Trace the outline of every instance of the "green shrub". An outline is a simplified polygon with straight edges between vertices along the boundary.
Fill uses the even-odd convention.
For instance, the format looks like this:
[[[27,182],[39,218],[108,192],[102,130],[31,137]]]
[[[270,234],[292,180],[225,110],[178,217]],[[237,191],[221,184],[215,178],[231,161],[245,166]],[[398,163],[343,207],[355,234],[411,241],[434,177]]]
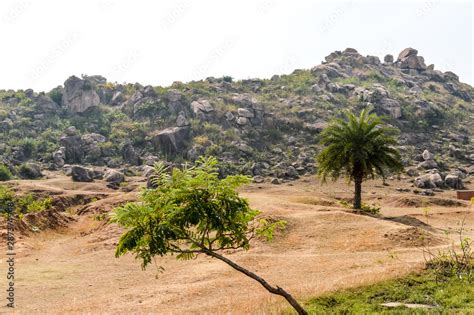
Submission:
[[[37,179],[41,177],[42,177],[42,175],[40,171],[33,165],[30,163],[25,163],[27,164],[22,164],[22,165],[18,167],[18,173],[21,179]]]
[[[52,207],[53,203],[53,199],[51,197],[41,198],[32,194],[29,194],[21,196],[15,195],[8,187],[4,186],[0,186],[0,214],[5,213],[5,210],[9,204],[13,206],[14,213],[19,217],[23,214],[36,212],[40,212],[48,209]]]
[[[14,204],[14,202],[15,198],[13,192],[5,186],[4,185],[0,185],[0,214],[5,214],[10,204]]]
[[[6,181],[11,179],[12,177],[12,175],[10,171],[7,166],[3,165],[0,165],[0,181]]]
[[[36,152],[38,143],[37,142],[36,140],[30,138],[26,138],[21,140],[20,140],[19,144],[26,158],[31,158],[34,154]]]
[[[62,98],[63,94],[59,88],[55,88],[49,92],[49,96],[56,104],[61,105],[62,101]]]
[[[49,209],[52,205],[52,201],[53,201],[51,197],[48,197],[44,199],[34,199],[27,205],[26,206],[26,212],[29,213],[36,212],[40,212]],[[30,196],[32,195],[27,195]]]
[[[223,76],[223,81],[225,82],[229,82],[229,83],[233,82],[233,78],[230,76]]]

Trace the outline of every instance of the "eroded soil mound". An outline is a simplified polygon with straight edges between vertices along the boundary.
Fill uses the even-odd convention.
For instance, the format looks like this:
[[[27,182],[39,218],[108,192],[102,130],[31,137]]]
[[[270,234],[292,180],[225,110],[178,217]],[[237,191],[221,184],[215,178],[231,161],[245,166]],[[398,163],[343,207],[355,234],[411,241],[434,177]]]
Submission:
[[[430,197],[413,196],[413,197],[404,196],[402,197],[388,198],[387,203],[385,204],[397,207],[402,207],[419,208],[432,206],[451,207],[466,207],[469,205],[466,202],[450,198]]]
[[[434,246],[442,244],[444,242],[442,238],[418,227],[408,227],[410,228],[403,229],[388,233],[384,235],[387,239],[393,242],[400,247],[413,247]]]

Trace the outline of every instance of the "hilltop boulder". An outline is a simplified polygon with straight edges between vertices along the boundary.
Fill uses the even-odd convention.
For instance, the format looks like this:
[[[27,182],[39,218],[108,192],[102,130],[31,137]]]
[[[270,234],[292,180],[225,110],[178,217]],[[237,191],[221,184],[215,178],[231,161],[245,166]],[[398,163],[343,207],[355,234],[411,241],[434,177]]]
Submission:
[[[92,81],[88,80],[81,79],[75,76],[70,76],[64,83],[64,93],[62,97],[62,101],[64,106],[72,112],[77,113],[81,113],[85,111],[91,107],[98,106],[100,102],[99,96],[95,90]]]
[[[401,61],[406,58],[410,56],[416,56],[418,54],[418,50],[417,50],[413,48],[406,48],[400,52],[398,56],[397,61]]]
[[[403,69],[421,70],[425,70],[428,68],[427,67],[424,62],[424,58],[420,56],[417,56],[418,52],[416,49],[411,48],[407,48],[400,52],[400,53],[397,59],[397,62],[400,68]]]

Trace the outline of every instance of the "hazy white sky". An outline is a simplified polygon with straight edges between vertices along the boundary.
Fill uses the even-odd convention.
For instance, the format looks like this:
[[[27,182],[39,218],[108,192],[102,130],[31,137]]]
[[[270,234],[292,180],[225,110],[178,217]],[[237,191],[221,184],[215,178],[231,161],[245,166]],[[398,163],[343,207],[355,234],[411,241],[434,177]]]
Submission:
[[[434,63],[436,69],[456,72],[462,81],[473,84],[473,1],[414,0],[408,1],[296,1],[272,0],[206,1],[179,0],[171,1],[119,0],[71,0],[15,1],[1,0],[0,5],[0,89],[20,89],[33,88],[38,91],[47,90],[62,84],[69,75],[100,74],[113,82],[139,82],[143,84],[168,85],[175,81],[197,80],[210,76],[230,75],[239,79],[252,77],[267,78],[275,74],[289,73],[298,68],[310,68],[318,64],[332,51],[353,47],[364,55],[376,55],[382,58],[389,53],[396,57],[403,48],[410,47],[416,48],[428,64]]]

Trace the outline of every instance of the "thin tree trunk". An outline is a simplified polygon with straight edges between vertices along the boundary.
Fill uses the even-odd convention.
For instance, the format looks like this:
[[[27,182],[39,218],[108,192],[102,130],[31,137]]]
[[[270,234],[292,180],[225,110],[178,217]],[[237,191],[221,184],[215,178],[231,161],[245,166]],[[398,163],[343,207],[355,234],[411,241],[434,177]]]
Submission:
[[[203,252],[208,255],[212,257],[216,258],[226,263],[236,270],[259,282],[266,290],[273,294],[279,295],[285,298],[291,306],[295,309],[298,314],[302,315],[306,315],[308,314],[306,310],[286,291],[278,286],[274,287],[272,286],[262,278],[250,271],[238,265],[229,259],[225,257],[210,250],[203,248]]]
[[[361,209],[361,203],[362,205],[361,199],[362,199],[361,195],[362,191],[362,178],[355,177],[357,178],[354,179],[355,185],[354,199],[353,208],[356,209]]]

